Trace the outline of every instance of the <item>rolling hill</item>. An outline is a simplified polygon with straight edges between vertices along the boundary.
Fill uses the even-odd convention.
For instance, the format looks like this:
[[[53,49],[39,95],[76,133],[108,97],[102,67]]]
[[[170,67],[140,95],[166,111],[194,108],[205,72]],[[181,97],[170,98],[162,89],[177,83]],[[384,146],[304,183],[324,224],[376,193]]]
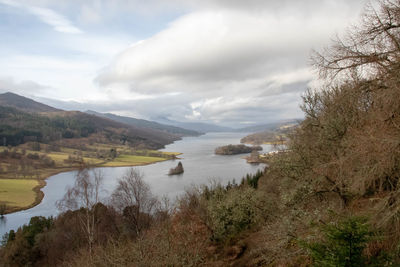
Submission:
[[[1,94],[0,95],[0,106],[2,106],[13,107],[23,111],[30,112],[53,112],[62,111],[44,104],[40,103],[28,98],[9,92]]]

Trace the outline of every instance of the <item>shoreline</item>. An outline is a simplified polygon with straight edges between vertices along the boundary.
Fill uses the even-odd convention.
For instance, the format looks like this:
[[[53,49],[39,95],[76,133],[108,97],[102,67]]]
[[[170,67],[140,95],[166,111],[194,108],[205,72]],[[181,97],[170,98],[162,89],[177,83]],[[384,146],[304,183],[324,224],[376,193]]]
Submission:
[[[43,177],[35,179],[39,184],[31,189],[36,194],[34,202],[27,206],[21,207],[11,207],[7,209],[4,215],[11,214],[13,213],[30,209],[36,206],[41,203],[45,195],[41,189],[47,185],[46,180],[53,176],[61,173],[66,172],[74,171],[80,169],[77,167],[65,167],[58,169],[54,169],[54,171],[50,171]],[[113,166],[101,166],[106,163],[104,162],[98,165],[92,166],[95,168],[108,168],[127,167],[144,166],[171,160],[176,160],[174,159],[165,159],[161,160],[147,163],[129,164],[130,163]],[[176,155],[181,155],[182,153],[177,152]],[[180,158],[175,158],[178,159]]]

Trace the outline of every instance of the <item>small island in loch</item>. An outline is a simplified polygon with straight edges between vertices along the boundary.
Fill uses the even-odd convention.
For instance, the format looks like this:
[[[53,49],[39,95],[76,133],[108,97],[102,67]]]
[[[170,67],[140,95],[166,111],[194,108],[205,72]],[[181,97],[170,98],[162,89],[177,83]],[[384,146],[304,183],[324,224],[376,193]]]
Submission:
[[[183,166],[181,162],[179,162],[177,166],[175,168],[171,168],[169,171],[168,175],[175,175],[182,174],[184,171]]]
[[[259,146],[248,146],[241,144],[237,145],[233,145],[231,144],[229,145],[218,147],[215,149],[215,154],[220,155],[232,155],[241,154],[250,153],[253,151],[261,151],[263,147]]]

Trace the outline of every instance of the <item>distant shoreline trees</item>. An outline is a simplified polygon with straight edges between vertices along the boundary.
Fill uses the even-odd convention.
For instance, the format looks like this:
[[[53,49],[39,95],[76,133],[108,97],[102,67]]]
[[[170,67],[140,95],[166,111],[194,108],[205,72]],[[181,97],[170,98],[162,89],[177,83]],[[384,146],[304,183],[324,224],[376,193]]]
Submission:
[[[219,147],[215,149],[215,154],[220,155],[230,155],[241,154],[250,153],[255,150],[258,151],[262,150],[262,147],[260,146],[248,146],[241,144],[235,145],[229,144],[231,145],[223,146]]]

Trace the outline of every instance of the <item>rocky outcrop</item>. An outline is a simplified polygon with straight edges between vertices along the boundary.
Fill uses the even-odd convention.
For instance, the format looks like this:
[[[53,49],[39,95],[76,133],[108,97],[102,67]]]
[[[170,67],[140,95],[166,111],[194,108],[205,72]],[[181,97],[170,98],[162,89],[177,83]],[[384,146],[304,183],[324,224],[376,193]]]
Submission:
[[[171,168],[169,171],[169,175],[176,175],[181,174],[185,171],[184,170],[183,166],[181,162],[179,162],[177,166],[175,168]]]

